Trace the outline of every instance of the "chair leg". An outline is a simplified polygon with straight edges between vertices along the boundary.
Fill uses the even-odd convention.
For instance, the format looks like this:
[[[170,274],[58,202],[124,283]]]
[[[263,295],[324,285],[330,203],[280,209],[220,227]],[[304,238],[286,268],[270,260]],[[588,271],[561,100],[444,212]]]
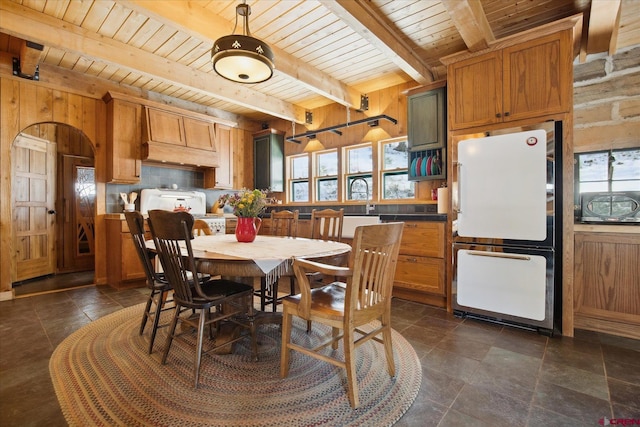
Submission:
[[[382,332],[383,336],[383,344],[386,358],[387,362],[387,366],[388,372],[391,377],[395,376],[395,365],[393,353],[392,336],[389,319],[391,317],[386,315],[382,317],[382,321],[385,326]]]
[[[154,315],[151,335],[149,347],[149,354],[151,354],[153,349],[153,345],[155,340],[156,335],[162,310],[163,300],[164,302],[164,296],[166,291],[163,290],[156,294],[158,295],[158,299],[156,302],[154,296],[155,309],[155,313]]]
[[[312,328],[312,322],[311,320],[307,320],[307,333],[310,333]]]
[[[142,318],[141,323],[139,334],[142,335],[144,331],[150,312],[151,306],[154,300],[155,294],[155,290],[151,290],[151,293],[147,301],[144,313]]]
[[[165,348],[162,359],[162,364],[166,364],[166,360],[173,340],[176,328],[180,313],[180,305],[176,303],[174,315],[173,319],[169,328],[169,330],[166,345],[165,343]]]
[[[253,305],[253,296],[252,294],[247,297],[248,308],[247,315],[247,319],[249,323],[249,328],[251,340],[252,355],[254,359],[254,361],[258,361],[257,334],[257,327],[255,321],[255,313]]]
[[[272,312],[276,312],[277,310],[278,296],[278,280],[276,280],[271,286],[272,291],[271,289],[272,295],[271,293]]]
[[[289,369],[290,353],[288,346],[291,340],[291,329],[292,315],[288,311],[285,307],[283,314],[282,324],[281,347],[281,353],[280,376],[282,379],[288,376]]]
[[[345,366],[347,377],[347,385],[348,397],[352,407],[355,409],[359,407],[358,387],[355,363],[354,330],[346,328],[344,332],[343,342],[344,346]]]
[[[202,351],[204,336],[205,320],[208,316],[207,314],[207,310],[201,309],[200,312],[198,329],[197,334],[197,340],[194,365],[194,382],[195,380],[194,388],[198,389],[199,378],[200,366],[202,355]]]
[[[264,278],[261,278],[260,293],[260,305],[261,311],[265,311],[266,303],[267,288],[266,283],[266,278],[262,277]]]

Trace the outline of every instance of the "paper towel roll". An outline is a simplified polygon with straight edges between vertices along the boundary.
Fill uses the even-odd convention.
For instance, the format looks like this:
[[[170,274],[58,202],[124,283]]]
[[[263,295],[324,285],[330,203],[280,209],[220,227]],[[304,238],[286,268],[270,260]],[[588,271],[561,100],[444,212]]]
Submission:
[[[437,193],[437,212],[440,213],[447,213],[448,211],[449,200],[448,199],[448,188],[444,187],[439,187]]]

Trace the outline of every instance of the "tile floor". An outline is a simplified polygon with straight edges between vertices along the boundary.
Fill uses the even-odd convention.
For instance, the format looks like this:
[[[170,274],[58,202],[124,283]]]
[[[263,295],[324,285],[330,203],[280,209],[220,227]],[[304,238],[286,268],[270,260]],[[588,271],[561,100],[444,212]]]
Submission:
[[[400,300],[393,300],[393,327],[412,343],[422,362],[423,378],[419,396],[396,426],[596,426],[602,417],[631,419],[640,424],[640,341],[578,330],[575,338],[548,338],[534,333],[472,320],[458,319],[439,309]],[[143,302],[146,297],[146,288],[118,291],[105,286],[92,286],[0,302],[0,426],[62,426],[66,424],[55,397],[48,370],[49,358],[56,345],[72,332],[95,319],[125,307]]]

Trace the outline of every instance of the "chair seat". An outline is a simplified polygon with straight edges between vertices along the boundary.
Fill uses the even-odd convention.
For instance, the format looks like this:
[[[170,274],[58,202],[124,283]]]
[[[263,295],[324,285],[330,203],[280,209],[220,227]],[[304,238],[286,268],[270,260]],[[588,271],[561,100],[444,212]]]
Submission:
[[[344,310],[346,292],[345,284],[339,282],[335,282],[319,288],[311,289],[311,312],[320,311],[325,315],[332,312],[337,316],[344,316]],[[296,294],[298,295],[288,296],[283,300],[283,304],[287,304],[293,306],[298,306],[301,299],[301,294]]]

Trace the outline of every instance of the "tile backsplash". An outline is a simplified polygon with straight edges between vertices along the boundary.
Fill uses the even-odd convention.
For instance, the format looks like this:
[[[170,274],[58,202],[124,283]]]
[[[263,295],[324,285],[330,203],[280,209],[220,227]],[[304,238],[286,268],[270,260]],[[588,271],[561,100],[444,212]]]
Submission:
[[[120,193],[126,193],[137,192],[139,197],[141,189],[154,188],[171,188],[175,184],[179,189],[203,191],[207,197],[207,211],[209,211],[217,198],[221,195],[230,191],[204,189],[204,173],[199,171],[188,170],[166,167],[142,165],[141,180],[139,184],[106,184],[106,213],[119,213],[123,211],[124,207],[124,203],[120,197]],[[137,211],[139,210],[140,196],[135,203]]]

